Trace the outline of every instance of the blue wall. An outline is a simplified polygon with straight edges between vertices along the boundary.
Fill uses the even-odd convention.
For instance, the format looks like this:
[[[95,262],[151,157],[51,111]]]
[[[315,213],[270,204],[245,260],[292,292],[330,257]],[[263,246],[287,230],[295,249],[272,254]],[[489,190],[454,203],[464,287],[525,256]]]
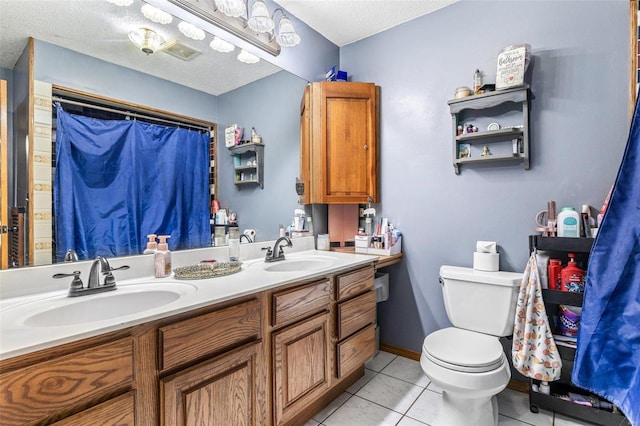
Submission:
[[[588,204],[599,208],[615,178],[627,138],[629,122],[629,8],[627,0],[577,2],[535,1],[521,2],[491,1],[463,1],[341,49],[341,69],[347,70],[354,81],[373,81],[381,86],[380,214],[387,216],[404,232],[403,249],[405,256],[402,264],[393,268],[389,301],[379,304],[380,341],[420,352],[423,336],[448,324],[437,276],[441,264],[471,266],[476,240],[493,240],[499,242],[501,269],[522,272],[528,258],[528,235],[533,233],[535,213],[545,208],[548,200],[556,200],[558,207]],[[474,69],[484,70],[485,82],[495,82],[496,56],[503,47],[522,42],[531,43],[534,58],[531,84],[534,98],[531,104],[531,171],[519,165],[484,168],[462,168],[460,176],[453,174],[451,119],[447,103],[458,86],[471,86]]]
[[[189,88],[188,87],[78,53],[43,41],[35,40],[34,69],[34,79],[99,95],[143,105],[208,121],[215,122],[218,112],[218,104],[215,96]]]
[[[299,175],[299,108],[306,81],[287,72],[282,71],[235,90],[219,96],[220,111],[218,123],[219,140],[217,161],[218,169],[218,192],[221,205],[237,212],[241,229],[250,228],[256,229],[258,241],[278,238],[278,224],[286,226],[291,223],[298,199],[295,190],[295,177]],[[264,175],[264,190],[256,186],[246,185],[238,190],[234,184],[233,160],[224,144],[224,128],[232,124],[237,124],[244,129],[246,139],[250,138],[251,127],[255,127],[265,146]]]

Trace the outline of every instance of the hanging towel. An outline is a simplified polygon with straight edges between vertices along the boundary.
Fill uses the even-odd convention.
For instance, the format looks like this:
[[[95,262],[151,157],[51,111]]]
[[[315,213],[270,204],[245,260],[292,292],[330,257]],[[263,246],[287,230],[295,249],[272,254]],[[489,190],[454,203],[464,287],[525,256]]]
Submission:
[[[541,286],[535,251],[528,261],[521,284],[517,302],[512,349],[512,356],[514,368],[524,376],[544,381],[553,381],[559,379],[561,374],[562,363],[551,331],[542,297]]]
[[[638,98],[626,148],[606,212],[591,253],[587,274],[585,293],[577,344],[576,358],[571,379],[575,384],[603,397],[617,405],[633,425],[640,425],[640,114]]]

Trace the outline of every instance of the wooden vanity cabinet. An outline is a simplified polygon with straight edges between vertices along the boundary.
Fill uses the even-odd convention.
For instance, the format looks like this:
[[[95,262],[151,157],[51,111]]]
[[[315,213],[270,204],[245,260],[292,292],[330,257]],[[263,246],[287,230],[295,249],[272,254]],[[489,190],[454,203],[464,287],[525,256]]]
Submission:
[[[378,202],[378,176],[379,94],[379,87],[372,83],[334,82],[315,82],[309,84],[305,89],[300,109],[300,179],[304,184],[304,194],[300,196],[302,203],[347,204]]]
[[[299,413],[329,390],[331,376],[329,347],[331,336],[329,324],[329,315],[331,299],[331,281],[327,279],[318,281],[273,293],[271,298],[272,302],[273,390],[274,388],[273,409],[274,425],[285,425],[297,417]]]
[[[82,424],[87,418],[91,418],[91,424],[100,425],[113,424],[114,412],[119,412],[114,418],[122,418],[122,424],[134,424],[134,393],[132,389],[134,376],[133,343],[131,336],[101,343],[94,339],[95,346],[89,348],[86,342],[68,345],[68,353],[57,353],[50,357],[45,351],[17,360],[10,359],[1,364],[0,389],[0,422],[3,426],[14,425],[48,424],[60,420],[55,424],[66,425]],[[11,364],[19,365],[25,364],[13,369]],[[124,396],[112,397],[127,392]]]
[[[266,398],[267,377],[265,353],[262,337],[262,300],[251,299],[241,303],[236,303],[205,314],[173,323],[159,328],[161,378],[160,387],[161,424],[169,426],[196,425],[267,425],[267,402]],[[163,372],[172,372],[165,376]]]
[[[304,423],[365,373],[363,364],[374,355],[375,294],[373,288],[373,265],[353,271],[295,283],[120,330],[0,361],[0,425],[34,425],[55,424],[59,426],[102,425],[178,426],[183,425],[284,425]]]
[[[341,275],[336,278],[336,341],[335,345],[336,355],[336,377],[340,379],[348,375],[375,355],[376,295],[374,285],[374,267],[368,267],[353,272]]]

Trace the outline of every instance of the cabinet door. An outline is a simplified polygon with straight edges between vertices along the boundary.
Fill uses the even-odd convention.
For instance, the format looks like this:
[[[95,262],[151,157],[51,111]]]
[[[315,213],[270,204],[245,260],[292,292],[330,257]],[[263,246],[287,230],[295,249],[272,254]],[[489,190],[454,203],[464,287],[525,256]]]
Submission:
[[[170,426],[185,426],[190,425],[205,426],[231,425],[238,426],[266,424],[266,419],[264,399],[266,391],[266,377],[262,374],[260,354],[262,349],[261,343],[253,343],[172,375],[161,380],[161,398],[162,424]]]
[[[273,337],[273,357],[274,367],[273,371],[274,389],[274,410],[275,424],[280,425],[287,422],[308,405],[318,398],[328,389],[330,375],[328,353],[329,330],[327,313],[323,313],[275,333]]]
[[[312,82],[311,107],[311,127],[312,140],[311,145],[312,203],[356,203],[377,202],[377,170],[378,116],[377,87],[373,83]]]
[[[131,391],[125,394],[107,401],[103,403],[55,423],[52,426],[82,426],[86,425],[99,426],[135,426],[134,401],[134,392]]]

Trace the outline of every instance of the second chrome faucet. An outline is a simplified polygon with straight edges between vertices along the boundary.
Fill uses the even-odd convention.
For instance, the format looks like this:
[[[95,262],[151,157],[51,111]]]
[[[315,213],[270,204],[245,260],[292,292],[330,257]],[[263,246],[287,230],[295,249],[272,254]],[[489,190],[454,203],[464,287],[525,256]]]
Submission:
[[[279,237],[275,242],[273,248],[267,247],[263,248],[263,250],[267,250],[265,257],[265,262],[269,263],[277,261],[285,260],[285,257],[283,247],[280,243],[285,242],[287,247],[291,247],[293,246],[292,242],[289,237]]]

